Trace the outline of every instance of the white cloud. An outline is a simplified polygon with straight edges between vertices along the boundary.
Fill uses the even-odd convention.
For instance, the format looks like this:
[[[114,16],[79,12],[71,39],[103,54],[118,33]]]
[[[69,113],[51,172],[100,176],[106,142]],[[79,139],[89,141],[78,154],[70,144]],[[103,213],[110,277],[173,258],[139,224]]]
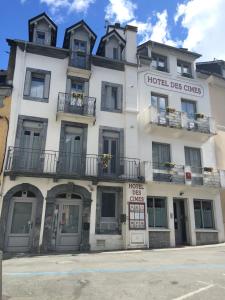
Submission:
[[[40,0],[41,3],[44,3],[49,6],[50,9],[53,14],[54,14],[60,10],[60,9],[64,8],[68,9],[68,12],[82,12],[86,13],[90,5],[96,1],[94,0]]]
[[[136,20],[133,20],[128,24],[138,27],[138,34],[140,37],[140,43],[143,43],[150,39],[150,37],[152,30],[152,26],[150,18],[145,22],[141,22]]]
[[[225,20],[224,16],[225,8],[225,1],[223,0],[203,1],[205,0],[190,0],[184,4],[179,4],[177,7],[177,12],[174,18],[175,22],[181,21],[181,26],[188,30],[187,36],[183,42],[183,47],[186,47],[193,51],[196,51],[203,54],[203,60],[213,59],[215,57],[218,59],[225,59],[225,40],[222,36],[223,28],[225,28]]]
[[[150,39],[157,42],[162,43],[164,43],[173,46],[175,46],[179,43],[172,40],[171,39],[171,38],[168,26],[168,15],[167,10],[165,10],[161,13],[159,12],[156,14],[157,20],[153,27],[152,26],[152,31]]]
[[[105,10],[106,14],[106,19],[112,22],[118,22],[122,23],[127,22],[133,19],[134,19],[134,13],[137,7],[136,4],[129,0],[109,0],[109,2]]]

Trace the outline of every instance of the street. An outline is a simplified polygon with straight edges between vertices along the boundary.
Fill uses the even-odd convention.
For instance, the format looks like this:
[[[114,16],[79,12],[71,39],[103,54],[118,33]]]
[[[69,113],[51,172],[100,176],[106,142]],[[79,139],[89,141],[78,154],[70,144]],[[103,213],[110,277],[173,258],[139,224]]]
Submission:
[[[82,254],[66,254],[29,257],[25,256],[11,258],[3,261],[3,296],[4,300],[56,299],[70,300],[75,299],[91,300],[132,299],[143,299],[178,300],[189,299],[220,300],[225,299],[225,244],[197,247],[190,247],[175,249],[121,251],[113,252]]]

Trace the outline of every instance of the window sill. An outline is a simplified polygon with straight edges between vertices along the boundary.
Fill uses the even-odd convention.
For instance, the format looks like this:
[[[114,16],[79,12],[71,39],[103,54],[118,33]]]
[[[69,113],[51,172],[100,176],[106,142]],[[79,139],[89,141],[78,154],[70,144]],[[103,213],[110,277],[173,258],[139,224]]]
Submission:
[[[171,230],[167,228],[163,228],[157,227],[159,228],[155,227],[157,228],[152,227],[148,227],[148,231],[152,231],[163,232],[170,232]]]
[[[23,96],[23,97],[24,100],[28,100],[37,102],[41,102],[48,103],[49,101],[49,99],[40,98],[36,97],[27,96]]]
[[[210,232],[214,233],[218,233],[218,230],[214,229],[195,229],[195,232],[201,232],[212,233]]]
[[[123,113],[122,110],[118,110],[105,108],[101,108],[101,111],[103,111],[111,113]]]
[[[151,69],[152,73],[159,74],[163,75],[163,74],[167,76],[172,76],[172,75],[168,70],[164,71],[159,70],[152,68]]]
[[[177,78],[179,79],[188,80],[186,81],[190,80],[191,82],[196,80],[197,79],[192,76],[192,77],[181,76],[183,75],[177,73]]]

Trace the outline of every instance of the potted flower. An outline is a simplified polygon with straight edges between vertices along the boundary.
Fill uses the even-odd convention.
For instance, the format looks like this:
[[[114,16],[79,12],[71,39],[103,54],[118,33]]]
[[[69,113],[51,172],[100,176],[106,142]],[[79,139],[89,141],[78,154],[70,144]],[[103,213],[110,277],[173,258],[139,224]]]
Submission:
[[[166,110],[167,113],[175,113],[177,111],[173,108],[167,107]]]
[[[204,118],[204,114],[200,113],[196,113],[197,120],[198,119],[203,119]]]
[[[175,164],[171,162],[165,162],[164,165],[165,167],[171,169],[175,167]]]
[[[204,172],[207,172],[212,173],[213,172],[213,168],[211,167],[205,167],[203,168]]]
[[[112,155],[110,154],[101,154],[100,157],[101,162],[104,170],[105,169],[108,167],[109,162],[112,158]]]

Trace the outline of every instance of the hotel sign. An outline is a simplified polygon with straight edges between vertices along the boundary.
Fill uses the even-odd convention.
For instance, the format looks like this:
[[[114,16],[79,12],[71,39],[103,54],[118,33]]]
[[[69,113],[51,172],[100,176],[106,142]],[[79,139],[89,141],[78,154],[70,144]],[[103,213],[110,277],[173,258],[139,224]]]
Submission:
[[[175,92],[181,93],[198,97],[203,97],[204,95],[204,90],[202,86],[201,85],[193,84],[189,82],[167,78],[151,74],[152,73],[146,73],[144,77],[145,79],[145,83],[146,85]]]

